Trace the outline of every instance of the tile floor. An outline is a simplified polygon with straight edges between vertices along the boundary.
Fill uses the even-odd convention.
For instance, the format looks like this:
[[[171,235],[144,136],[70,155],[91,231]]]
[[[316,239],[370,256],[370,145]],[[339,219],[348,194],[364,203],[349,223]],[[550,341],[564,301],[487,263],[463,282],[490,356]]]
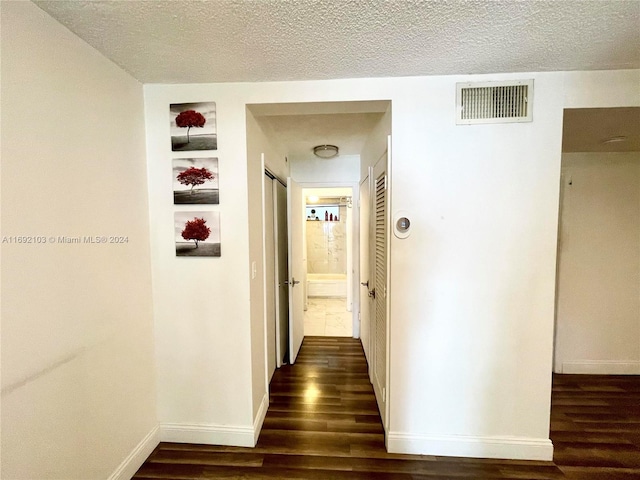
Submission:
[[[308,308],[304,315],[304,334],[308,336],[330,336],[351,337],[353,332],[352,327],[352,312],[346,311],[346,298],[337,298],[309,297],[308,302]]]

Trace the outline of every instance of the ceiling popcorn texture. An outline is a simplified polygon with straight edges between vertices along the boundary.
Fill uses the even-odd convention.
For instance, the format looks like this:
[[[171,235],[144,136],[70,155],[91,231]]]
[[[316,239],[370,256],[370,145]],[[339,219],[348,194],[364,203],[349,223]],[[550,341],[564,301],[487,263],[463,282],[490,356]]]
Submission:
[[[246,82],[509,72],[575,70],[624,69],[640,67],[640,0],[558,1],[473,0],[465,1],[384,0],[251,0],[165,1],[123,1],[35,0],[37,5],[95,48],[143,83],[179,83]]]

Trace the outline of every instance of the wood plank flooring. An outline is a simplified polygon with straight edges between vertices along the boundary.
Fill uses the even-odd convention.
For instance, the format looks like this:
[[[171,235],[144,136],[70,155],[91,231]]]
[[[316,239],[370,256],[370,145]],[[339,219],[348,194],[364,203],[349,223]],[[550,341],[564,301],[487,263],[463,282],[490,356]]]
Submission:
[[[296,364],[277,370],[272,379],[270,405],[257,446],[253,448],[167,443],[161,443],[134,476],[136,480],[165,479],[368,479],[427,479],[432,480],[499,479],[640,480],[640,376],[603,377],[562,375],[554,377],[551,436],[556,453],[554,462],[514,461],[389,454],[385,452],[383,432],[360,341],[348,338],[326,337],[305,337]]]
[[[551,436],[554,446],[554,461],[569,479],[608,480],[619,480],[640,479],[640,376],[562,375],[555,375],[553,385],[551,423]]]

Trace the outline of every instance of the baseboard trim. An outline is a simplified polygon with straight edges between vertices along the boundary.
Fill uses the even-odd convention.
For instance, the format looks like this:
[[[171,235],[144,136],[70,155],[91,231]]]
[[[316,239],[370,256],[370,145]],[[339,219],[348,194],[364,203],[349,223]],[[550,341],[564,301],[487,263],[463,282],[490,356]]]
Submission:
[[[160,439],[165,442],[188,443],[196,443],[214,445],[236,446],[245,447],[254,447],[254,428],[251,426],[235,426],[204,424],[182,424],[164,423],[160,425]]]
[[[553,460],[553,445],[550,439],[523,438],[519,437],[467,436],[455,435],[420,435],[397,432],[389,432],[387,439],[387,449],[391,453],[450,456],[457,457],[488,458],[549,461]]]
[[[253,425],[254,437],[254,442],[252,446],[256,446],[260,432],[265,419],[269,404],[269,397],[267,392],[263,397]]]
[[[130,480],[133,476],[153,451],[160,441],[159,434],[159,427],[155,426],[139,443],[108,478],[108,480]]]
[[[585,360],[583,361],[571,361],[562,363],[562,373],[567,374],[590,374],[613,375],[636,375],[640,374],[640,361],[593,361]]]

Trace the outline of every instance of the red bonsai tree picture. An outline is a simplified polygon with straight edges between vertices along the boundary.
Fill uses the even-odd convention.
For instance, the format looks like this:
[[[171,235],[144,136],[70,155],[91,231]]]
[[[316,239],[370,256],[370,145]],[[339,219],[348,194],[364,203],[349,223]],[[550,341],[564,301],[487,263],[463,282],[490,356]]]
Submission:
[[[194,110],[187,110],[182,112],[177,115],[175,120],[178,127],[183,128],[187,128],[187,144],[190,140],[189,135],[190,128],[195,127],[203,128],[206,122],[206,118],[200,113]]]
[[[213,173],[205,167],[201,168],[191,167],[177,175],[177,179],[181,184],[186,185],[191,185],[191,194],[194,194],[193,188],[197,185],[203,185],[206,181],[213,180],[215,177]]]
[[[206,225],[206,220],[203,218],[199,218],[195,217],[194,219],[186,222],[184,230],[180,233],[185,240],[194,240],[196,248],[198,248],[198,242],[206,240],[209,236],[212,230]]]

